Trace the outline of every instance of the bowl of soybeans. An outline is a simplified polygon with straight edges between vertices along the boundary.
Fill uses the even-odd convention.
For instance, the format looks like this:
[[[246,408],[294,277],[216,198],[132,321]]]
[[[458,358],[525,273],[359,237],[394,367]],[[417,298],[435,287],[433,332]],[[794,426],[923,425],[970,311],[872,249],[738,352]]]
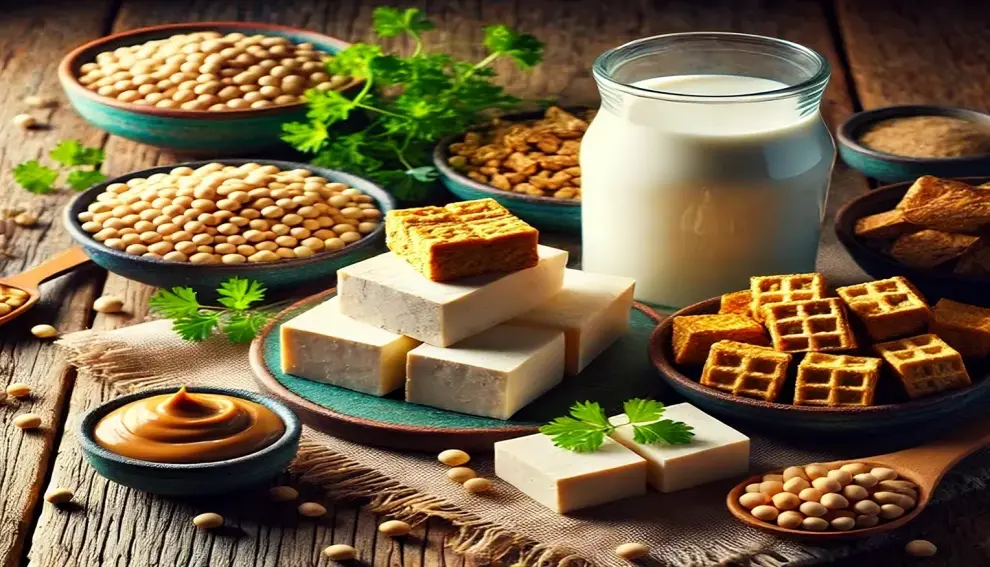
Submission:
[[[158,287],[189,287],[211,298],[221,283],[233,276],[260,281],[270,290],[284,290],[325,282],[329,288],[337,269],[384,251],[384,214],[395,207],[392,197],[376,184],[351,174],[300,163],[271,160],[228,159],[220,161],[201,161],[150,168],[105,181],[76,196],[65,210],[63,222],[73,239],[80,244],[97,265],[130,279]]]
[[[89,42],[68,53],[59,66],[59,79],[72,105],[87,121],[108,132],[135,141],[191,155],[216,156],[244,154],[279,147],[282,124],[306,119],[305,93],[308,89],[346,91],[362,83],[360,79],[330,74],[326,65],[333,55],[349,46],[347,42],[315,32],[271,24],[239,22],[205,22],[162,25],[123,32]]]

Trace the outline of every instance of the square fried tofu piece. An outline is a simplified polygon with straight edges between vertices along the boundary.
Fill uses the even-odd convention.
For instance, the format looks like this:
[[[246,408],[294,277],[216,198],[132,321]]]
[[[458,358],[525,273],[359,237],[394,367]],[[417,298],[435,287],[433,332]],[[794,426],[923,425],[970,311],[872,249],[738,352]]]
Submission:
[[[721,295],[719,314],[738,314],[747,316],[751,316],[750,308],[752,301],[752,293],[748,290],[743,290]]]
[[[764,329],[760,324],[748,317],[736,314],[713,314],[709,315],[680,316],[674,317],[672,344],[676,364],[699,365],[704,363],[713,344],[721,340],[729,340],[745,343],[764,345],[768,344]]]
[[[779,394],[786,379],[787,371],[792,355],[776,351],[770,348],[727,340],[721,340],[712,345],[702,373],[700,384],[727,392],[734,395],[759,399],[770,402],[775,401]]]
[[[918,228],[905,219],[902,210],[898,209],[883,212],[858,219],[855,225],[855,235],[865,238],[894,238]]]
[[[961,303],[946,299],[941,299],[935,306],[931,332],[938,336],[965,357],[990,357],[990,309]]]
[[[960,257],[975,245],[980,240],[977,236],[928,229],[900,236],[891,244],[890,255],[899,262],[910,267],[925,269],[933,268]]]
[[[826,297],[827,291],[825,280],[820,274],[814,273],[796,274],[752,277],[750,291],[752,296],[751,313],[756,320],[763,321],[765,316],[763,312],[764,307],[772,304],[815,299]]]
[[[513,215],[492,198],[447,204],[444,208],[432,206],[389,211],[386,216],[386,242],[389,249],[412,265],[416,270],[432,281],[449,281],[464,277],[497,272],[512,272],[535,266],[538,261],[537,249],[538,231]]]
[[[961,354],[933,333],[892,341],[874,345],[874,349],[892,368],[898,378],[902,383],[908,396],[913,399],[922,397],[946,390],[969,386],[971,382]]]
[[[811,405],[832,407],[872,405],[879,377],[882,360],[878,358],[812,352],[807,354],[798,366],[794,399],[794,405]]]
[[[896,277],[837,288],[836,292],[849,308],[863,323],[869,336],[876,341],[888,340],[895,337],[916,334],[926,328],[931,317],[931,312],[923,297],[908,280],[900,276]]]
[[[857,347],[855,338],[839,298],[825,298],[772,304],[764,307],[765,323],[770,332],[773,348],[783,352],[814,352],[851,350]]]

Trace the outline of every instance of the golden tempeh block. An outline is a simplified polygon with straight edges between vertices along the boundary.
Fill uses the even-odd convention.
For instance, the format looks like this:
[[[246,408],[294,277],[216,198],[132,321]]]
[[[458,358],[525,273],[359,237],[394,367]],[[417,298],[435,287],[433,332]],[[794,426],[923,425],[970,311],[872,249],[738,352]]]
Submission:
[[[902,383],[909,397],[918,398],[945,390],[969,386],[971,381],[960,354],[937,336],[932,333],[878,344],[873,347],[892,368]]]
[[[842,355],[812,352],[807,354],[798,367],[794,399],[794,405],[812,405],[833,407],[850,406],[867,406],[872,405],[882,363],[878,358]]]
[[[743,290],[721,295],[719,314],[737,314],[751,316],[750,306],[752,302],[752,293],[748,290]]]
[[[751,318],[736,314],[714,314],[710,315],[680,316],[674,318],[672,344],[676,364],[703,364],[708,356],[709,350],[714,343],[721,340],[730,340],[739,342],[764,345],[768,343],[763,327]]]
[[[538,261],[537,249],[538,231],[513,215],[492,198],[448,204],[444,207],[431,206],[390,211],[386,215],[387,246],[394,253],[408,262],[419,272],[432,281],[448,281],[464,277],[496,272],[511,272],[535,266]]]
[[[892,278],[837,288],[836,291],[849,308],[863,323],[870,337],[877,341],[913,334],[923,331],[931,318],[931,311],[921,294],[904,277],[898,276]]]
[[[990,357],[990,309],[965,304],[942,298],[935,306],[931,332],[937,335],[964,357]]]
[[[700,384],[728,392],[734,395],[755,398],[770,402],[777,398],[786,379],[787,368],[792,358],[790,354],[778,352],[766,347],[725,340],[721,340],[712,345],[702,373]]]
[[[766,306],[778,303],[825,298],[828,292],[825,281],[821,274],[813,273],[807,274],[795,274],[752,277],[750,291],[752,295],[751,312],[754,318],[759,321],[763,321],[765,317],[763,310]]]
[[[856,348],[856,340],[838,297],[772,304],[764,307],[765,323],[770,332],[773,345],[776,350],[784,352],[813,352],[850,350]]]

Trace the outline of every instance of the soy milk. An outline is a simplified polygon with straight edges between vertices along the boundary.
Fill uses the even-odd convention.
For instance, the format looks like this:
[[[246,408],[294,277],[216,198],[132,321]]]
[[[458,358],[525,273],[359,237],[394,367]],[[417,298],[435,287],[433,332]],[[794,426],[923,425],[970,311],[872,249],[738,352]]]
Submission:
[[[833,142],[818,112],[817,103],[798,96],[766,101],[742,101],[717,97],[761,93],[786,88],[783,83],[761,78],[729,75],[688,75],[641,80],[631,85],[647,91],[704,96],[663,98],[615,91],[603,97],[603,106],[583,139],[580,159],[583,190],[583,269],[635,278],[637,299],[669,307],[679,307],[726,292],[747,288],[749,276],[813,271],[830,172],[835,154]]]

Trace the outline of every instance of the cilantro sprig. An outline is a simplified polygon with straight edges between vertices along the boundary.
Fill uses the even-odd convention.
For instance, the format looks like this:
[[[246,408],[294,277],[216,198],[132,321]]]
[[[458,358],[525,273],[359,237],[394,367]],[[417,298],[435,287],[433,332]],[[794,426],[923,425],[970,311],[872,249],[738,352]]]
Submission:
[[[234,276],[224,281],[217,290],[221,307],[200,305],[196,292],[190,287],[176,287],[159,290],[150,298],[149,305],[154,313],[173,320],[173,330],[185,340],[197,342],[205,340],[218,331],[223,332],[231,342],[238,343],[250,342],[270,318],[271,312],[253,307],[265,299],[265,287],[258,282]]]
[[[539,429],[541,433],[550,437],[556,446],[580,453],[597,451],[602,445],[606,437],[621,427],[629,426],[633,427],[633,438],[636,443],[645,444],[688,444],[694,435],[692,427],[680,422],[667,419],[661,421],[665,409],[664,404],[658,401],[638,398],[626,401],[623,408],[627,419],[624,423],[611,423],[599,403],[586,401],[576,403],[570,410],[570,416],[559,417]]]
[[[99,171],[105,158],[104,151],[100,148],[92,148],[84,146],[77,140],[64,140],[49,152],[49,157],[62,166],[62,170],[43,165],[37,160],[26,161],[15,166],[12,171],[14,180],[26,190],[36,194],[46,194],[54,192],[58,179],[64,170],[68,172],[64,182],[75,191],[82,191],[104,180],[108,177]]]
[[[338,53],[327,65],[330,74],[364,78],[363,87],[353,96],[334,91],[308,90],[305,96],[308,104],[307,121],[284,124],[282,139],[300,151],[311,154],[314,164],[359,173],[380,182],[402,200],[414,201],[426,198],[438,174],[432,163],[432,150],[440,138],[462,131],[482,121],[487,112],[512,109],[519,101],[493,82],[497,74],[490,66],[499,59],[508,58],[524,70],[541,62],[544,45],[532,35],[519,33],[503,25],[485,27],[484,45],[489,53],[477,63],[426,50],[422,35],[436,26],[419,8],[378,7],[373,13],[373,28],[380,38],[408,37],[415,43],[411,54],[405,57],[385,52],[380,45],[357,43]],[[339,123],[356,116],[364,119],[362,128],[342,128]]]

